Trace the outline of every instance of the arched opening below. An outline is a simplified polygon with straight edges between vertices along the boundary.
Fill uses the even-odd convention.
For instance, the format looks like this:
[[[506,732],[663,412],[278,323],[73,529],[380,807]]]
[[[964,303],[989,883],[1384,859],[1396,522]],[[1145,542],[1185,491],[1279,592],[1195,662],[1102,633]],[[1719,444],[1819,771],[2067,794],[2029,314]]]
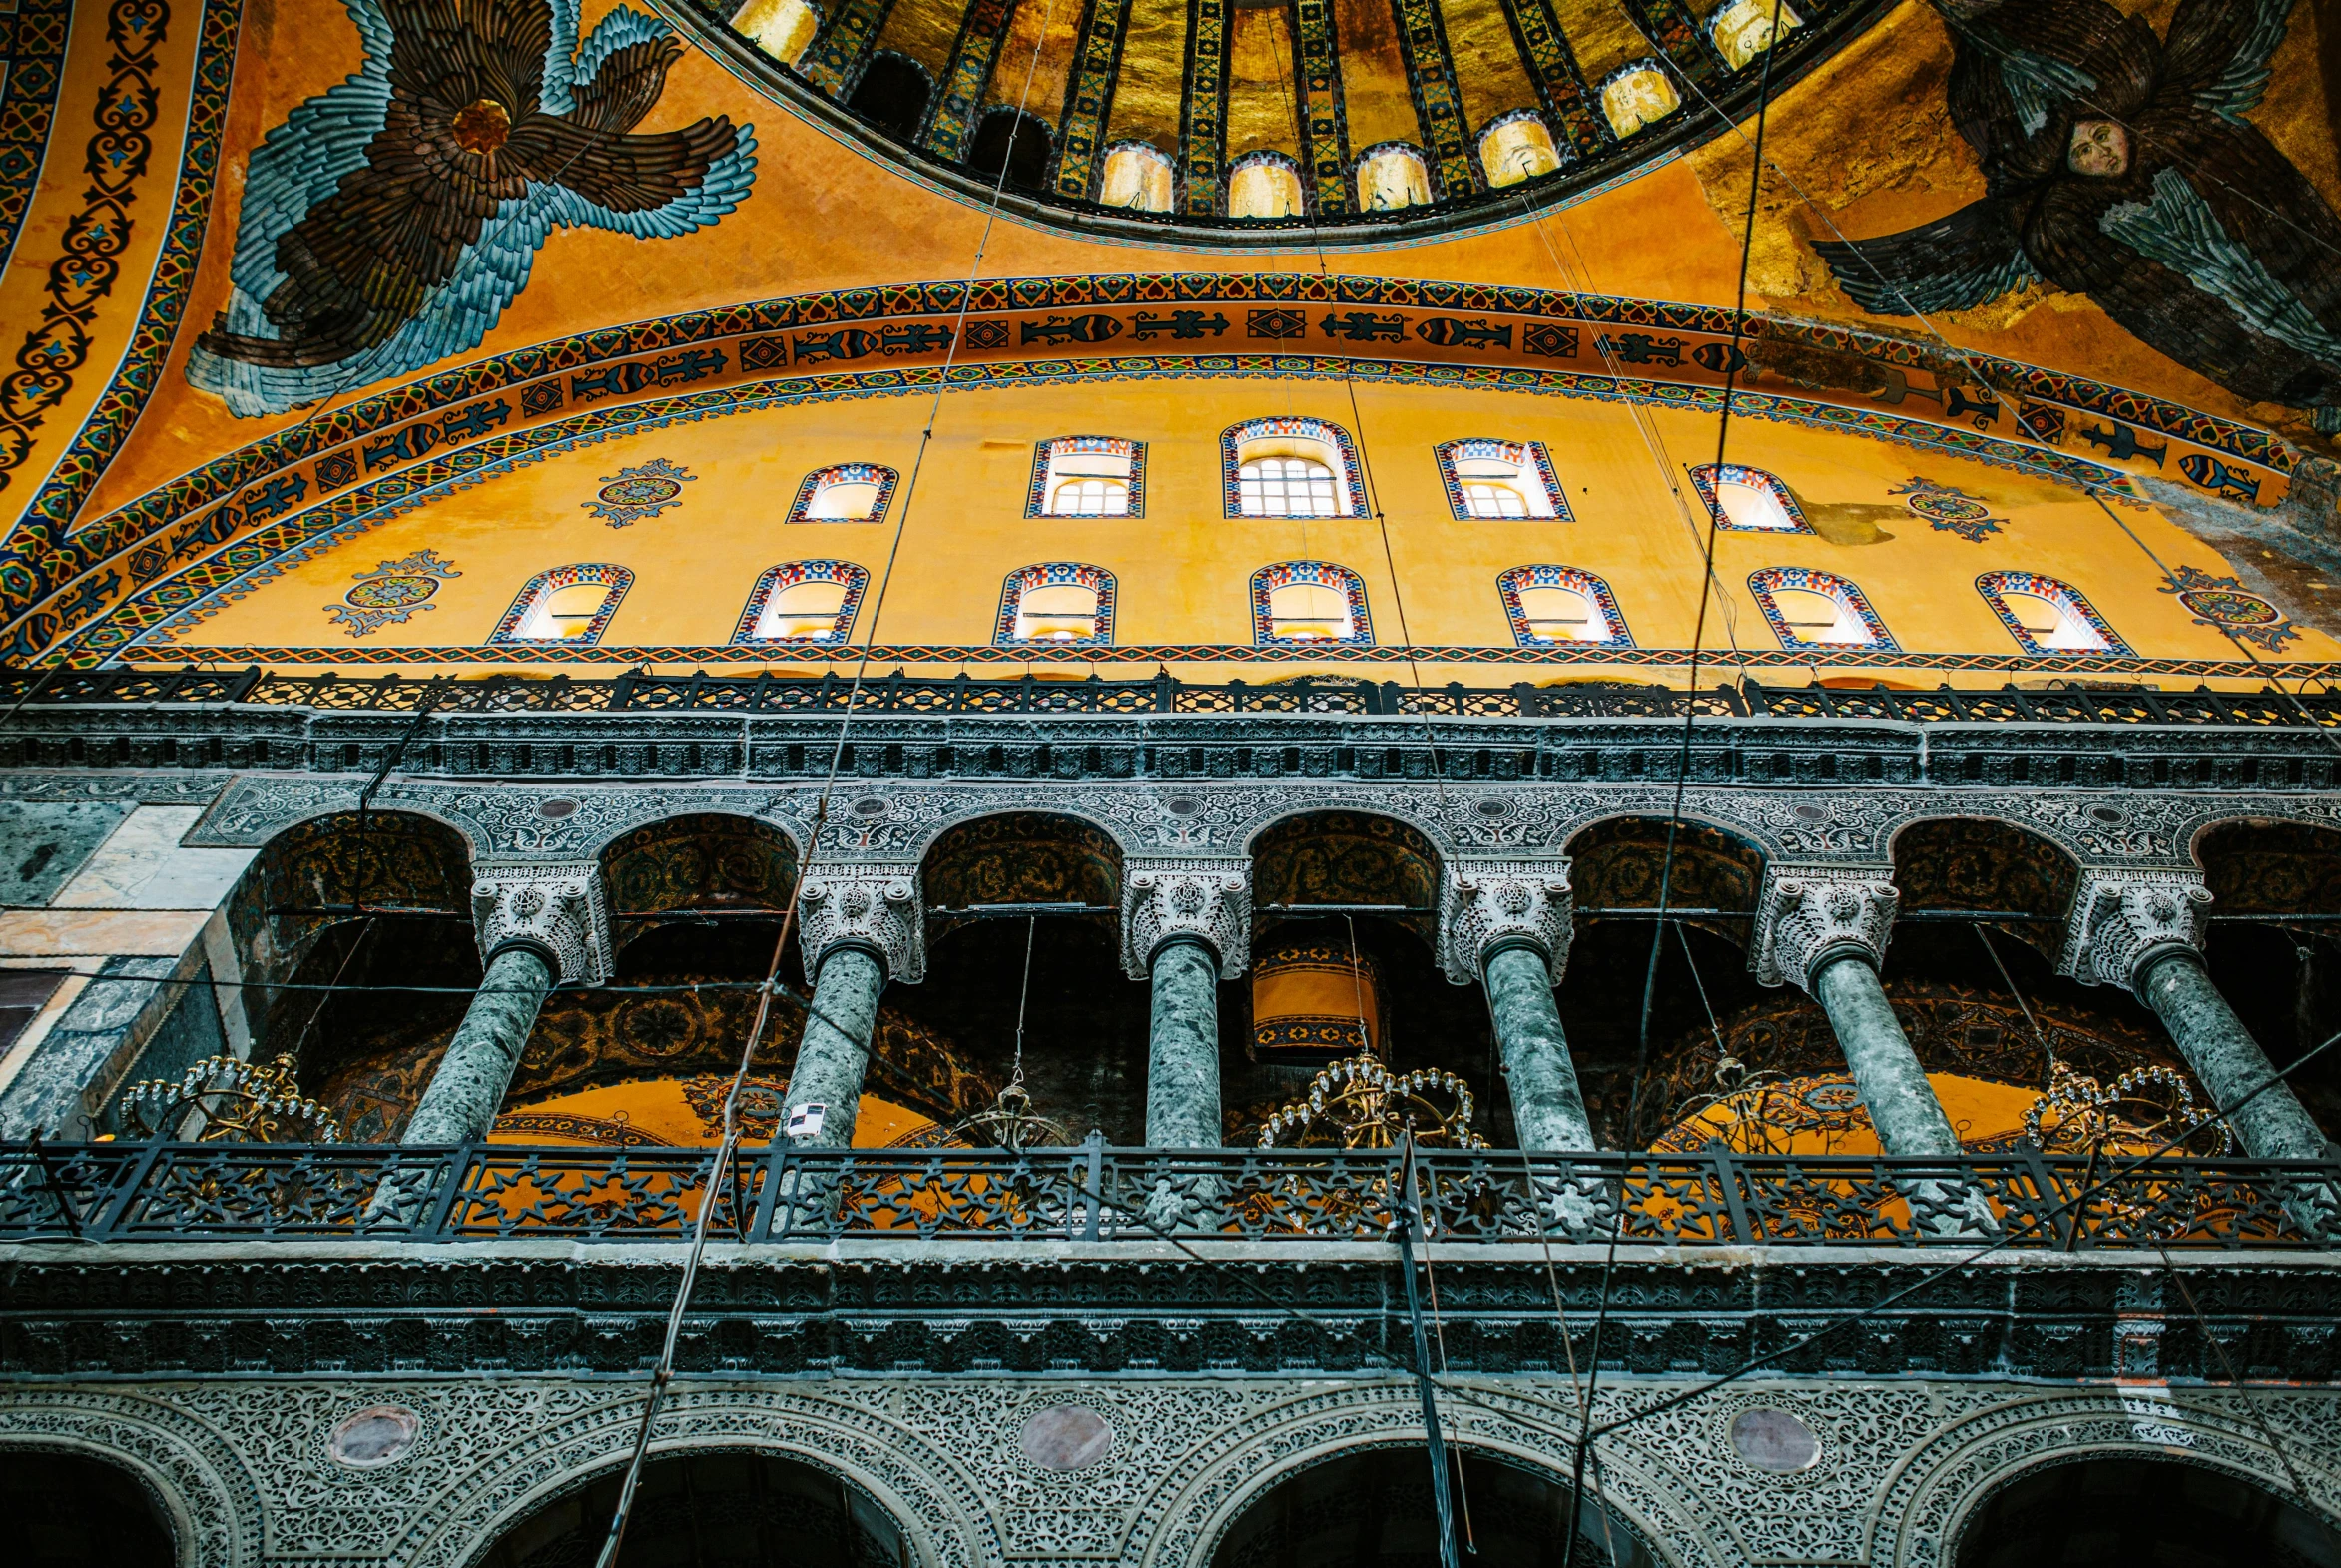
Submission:
[[[998,180],[1004,166],[1008,183],[1022,190],[1037,191],[1045,186],[1052,142],[1045,124],[1036,117],[1013,109],[995,109],[984,117],[971,140],[967,157],[969,166],[988,179]]]
[[[902,142],[911,141],[921,123],[931,90],[925,75],[908,58],[880,52],[872,61],[848,100],[848,107],[859,116]]]
[[[653,1458],[644,1469],[617,1564],[622,1568],[895,1568],[912,1560],[899,1526],[875,1499],[843,1479],[798,1461],[749,1452],[716,1452]],[[613,1473],[553,1501],[505,1534],[480,1561],[479,1568],[566,1568],[598,1561],[623,1477]]]
[[[1212,1568],[1411,1568],[1438,1561],[1439,1547],[1429,1459],[1425,1449],[1395,1446],[1347,1454],[1313,1466],[1273,1486],[1238,1517],[1211,1555]],[[1564,1552],[1570,1496],[1567,1487],[1525,1467],[1472,1453],[1454,1453],[1451,1459],[1460,1522],[1466,1499],[1476,1553],[1467,1559],[1477,1568],[1557,1568]],[[1639,1538],[1590,1499],[1578,1515],[1576,1562],[1590,1568],[1657,1568],[1658,1560]]]
[[[2051,1465],[2013,1482],[1988,1498],[1962,1529],[1954,1561],[1957,1568],[2061,1568],[2069,1563],[2184,1563],[2190,1568],[2341,1568],[2341,1534],[2316,1516],[2256,1486],[2206,1467],[2162,1458],[2103,1457]]]
[[[19,1543],[7,1556],[19,1568],[172,1568],[176,1561],[171,1532],[153,1498],[135,1476],[117,1465],[78,1454],[0,1451],[0,1517],[7,1518],[7,1534]]]

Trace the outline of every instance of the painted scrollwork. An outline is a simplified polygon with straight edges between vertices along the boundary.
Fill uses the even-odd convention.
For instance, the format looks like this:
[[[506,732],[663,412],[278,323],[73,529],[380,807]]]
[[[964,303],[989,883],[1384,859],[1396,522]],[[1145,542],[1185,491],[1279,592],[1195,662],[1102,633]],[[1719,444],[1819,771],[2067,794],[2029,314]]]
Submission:
[[[1449,860],[1443,869],[1439,944],[1441,965],[1450,980],[1460,985],[1477,982],[1485,955],[1498,942],[1525,940],[1543,952],[1556,980],[1565,966],[1572,934],[1572,900],[1567,859]]]
[[[2149,960],[2178,947],[2199,948],[2211,895],[2198,870],[2084,869],[2069,914],[2058,969],[2086,983],[2133,987]]]
[[[831,862],[806,873],[800,897],[800,936],[807,973],[817,973],[824,955],[843,942],[871,948],[881,956],[889,979],[911,985],[923,980],[926,959],[919,868],[914,862]]]
[[[559,979],[565,983],[602,984],[610,974],[612,948],[608,910],[598,863],[591,861],[475,862],[471,912],[482,960],[517,942],[535,946],[555,957]]]
[[[1251,861],[1247,858],[1132,859],[1125,862],[1122,929],[1124,970],[1134,979],[1146,979],[1154,951],[1169,937],[1187,935],[1202,939],[1216,954],[1223,979],[1243,973],[1249,963]]]
[[[1820,960],[1831,953],[1856,950],[1881,965],[1900,897],[1887,866],[1768,865],[1750,947],[1750,966],[1761,983],[1776,985],[1786,982],[1808,990]]]

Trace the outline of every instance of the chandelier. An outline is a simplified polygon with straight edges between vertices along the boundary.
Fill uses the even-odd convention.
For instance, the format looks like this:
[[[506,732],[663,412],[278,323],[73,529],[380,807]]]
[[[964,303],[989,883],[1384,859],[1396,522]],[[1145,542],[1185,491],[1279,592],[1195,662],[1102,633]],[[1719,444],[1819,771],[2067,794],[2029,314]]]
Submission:
[[[1020,1061],[1012,1078],[1000,1091],[991,1105],[956,1122],[949,1130],[950,1135],[975,1148],[998,1148],[1021,1153],[1026,1149],[1071,1147],[1075,1141],[1064,1125],[1032,1111],[1030,1095],[1023,1087]]]
[[[295,1062],[291,1055],[280,1055],[266,1065],[221,1054],[193,1063],[178,1080],[148,1079],[129,1086],[118,1101],[125,1122],[142,1140],[178,1129],[190,1111],[201,1111],[204,1121],[198,1142],[339,1142],[342,1133],[336,1117],[321,1103],[299,1092],[294,1081]]]
[[[2044,1152],[2059,1154],[2148,1154],[2168,1142],[2181,1157],[2218,1158],[2233,1152],[2233,1132],[2207,1108],[2198,1108],[2186,1074],[2161,1065],[2132,1068],[2107,1084],[2058,1062],[2052,1066],[2048,1088],[2025,1114],[2025,1137]]]
[[[1305,1095],[1271,1114],[1261,1129],[1257,1147],[1378,1149],[1394,1147],[1411,1127],[1418,1145],[1481,1150],[1489,1146],[1470,1126],[1476,1102],[1466,1082],[1450,1071],[1426,1068],[1398,1075],[1368,1053],[1333,1062],[1314,1076]]]

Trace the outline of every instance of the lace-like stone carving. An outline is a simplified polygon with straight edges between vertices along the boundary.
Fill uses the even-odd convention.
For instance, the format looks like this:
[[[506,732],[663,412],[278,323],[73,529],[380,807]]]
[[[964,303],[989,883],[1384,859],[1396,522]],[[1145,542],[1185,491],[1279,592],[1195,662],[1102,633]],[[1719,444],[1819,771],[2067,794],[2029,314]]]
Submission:
[[[1572,897],[1567,860],[1514,859],[1450,861],[1444,870],[1439,944],[1442,966],[1453,983],[1469,984],[1479,980],[1483,956],[1499,941],[1525,939],[1543,951],[1556,982],[1564,969],[1572,935]]]
[[[598,864],[592,861],[564,862],[475,863],[472,898],[475,929],[483,961],[515,941],[538,947],[553,955],[561,982],[599,984],[609,976],[612,950],[607,904]]]
[[[1790,983],[1807,990],[1819,960],[1833,952],[1856,948],[1881,965],[1900,895],[1884,866],[1784,865],[1767,868],[1758,903],[1756,927],[1750,946],[1750,967],[1762,984]]]
[[[1243,973],[1249,963],[1250,861],[1244,858],[1178,858],[1126,861],[1123,900],[1123,955],[1126,974],[1135,979],[1148,979],[1151,956],[1165,939],[1177,935],[1199,936],[1216,954],[1223,979]]]
[[[881,863],[828,865],[805,879],[799,909],[802,950],[808,973],[816,973],[826,952],[843,941],[871,946],[882,956],[888,979],[914,985],[923,979],[926,960],[919,872],[915,864]]]
[[[2068,916],[2059,969],[2085,983],[2133,987],[2148,960],[2175,947],[2200,947],[2206,909],[2212,900],[2199,871],[2175,870],[2084,869]]]

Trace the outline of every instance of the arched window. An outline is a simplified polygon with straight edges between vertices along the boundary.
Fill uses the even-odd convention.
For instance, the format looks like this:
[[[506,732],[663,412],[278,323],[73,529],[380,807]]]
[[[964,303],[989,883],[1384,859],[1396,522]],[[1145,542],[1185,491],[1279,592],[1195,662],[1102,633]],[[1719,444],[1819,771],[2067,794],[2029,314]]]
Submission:
[[[1615,134],[1622,139],[1675,112],[1680,106],[1680,97],[1664,67],[1655,59],[1644,59],[1619,68],[1604,81],[1599,92],[1602,109]]]
[[[1048,127],[1038,117],[1007,107],[996,107],[985,114],[970,141],[966,163],[988,181],[998,181],[1004,164],[1008,185],[1036,192],[1045,186],[1052,147]]]
[[[1110,146],[1106,152],[1098,200],[1102,206],[1164,213],[1171,209],[1174,187],[1171,160],[1148,142],[1123,142]]]
[[[1768,472],[1736,464],[1699,464],[1688,470],[1693,484],[1720,530],[1812,534],[1794,494],[1784,482]]]
[[[635,575],[628,568],[612,564],[576,564],[541,572],[524,586],[491,635],[491,643],[535,642],[589,644],[596,642],[606,628]]]
[[[1298,165],[1291,158],[1279,153],[1260,150],[1237,159],[1230,166],[1227,208],[1230,219],[1264,220],[1303,216],[1304,208],[1303,186]]]
[[[1989,572],[1978,577],[1975,585],[2025,652],[2036,655],[2099,651],[2128,657],[2133,652],[2079,592],[2064,583],[2026,571]]]
[[[1865,647],[1899,652],[1899,648],[1856,584],[1833,574],[1798,566],[1758,570],[1748,579],[1758,603],[1784,648],[1833,647]]]
[[[1143,516],[1144,442],[1101,436],[1068,436],[1038,443],[1027,505],[1027,517],[1056,516]]]
[[[1417,205],[1427,205],[1433,200],[1428,168],[1420,151],[1408,143],[1388,142],[1369,148],[1357,161],[1355,177],[1361,211],[1390,211]]]
[[[1223,432],[1223,490],[1227,517],[1350,517],[1359,515],[1363,487],[1354,448],[1347,433],[1329,422],[1308,418],[1279,416],[1250,421]]]
[[[1490,187],[1497,189],[1537,178],[1560,169],[1565,160],[1547,125],[1536,111],[1523,109],[1498,116],[1483,129],[1478,146],[1480,161]]]
[[[837,560],[811,560],[779,564],[760,575],[740,617],[731,641],[735,643],[786,641],[845,642],[849,639],[868,580],[868,572],[857,564]]]
[[[809,0],[749,0],[734,13],[730,25],[767,55],[785,65],[797,65],[823,22],[823,12]]]
[[[882,519],[897,479],[895,470],[867,463],[846,463],[815,471],[804,479],[785,521],[791,523],[834,521],[875,522]]]
[[[1707,25],[1710,40],[1727,65],[1735,71],[1746,68],[1772,47],[1778,37],[1803,27],[1799,14],[1782,0],[1730,0],[1711,16]]]
[[[1573,642],[1624,648],[1635,646],[1612,593],[1602,579],[1574,568],[1545,564],[1515,567],[1500,574],[1496,583],[1516,644],[1524,647]]]
[[[1113,574],[1095,566],[1061,561],[1024,566],[1005,578],[993,641],[1002,645],[1042,643],[1104,644],[1112,642],[1116,584]]]
[[[1541,518],[1573,521],[1542,443],[1476,438],[1442,443],[1435,450],[1454,516],[1458,520],[1480,518]]]
[[[1373,640],[1364,587],[1358,575],[1344,567],[1314,560],[1277,563],[1255,572],[1250,585],[1256,645],[1352,644],[1369,646]]]
[[[848,109],[902,142],[912,142],[923,120],[933,87],[923,69],[905,56],[887,51],[875,54],[848,98]]]

